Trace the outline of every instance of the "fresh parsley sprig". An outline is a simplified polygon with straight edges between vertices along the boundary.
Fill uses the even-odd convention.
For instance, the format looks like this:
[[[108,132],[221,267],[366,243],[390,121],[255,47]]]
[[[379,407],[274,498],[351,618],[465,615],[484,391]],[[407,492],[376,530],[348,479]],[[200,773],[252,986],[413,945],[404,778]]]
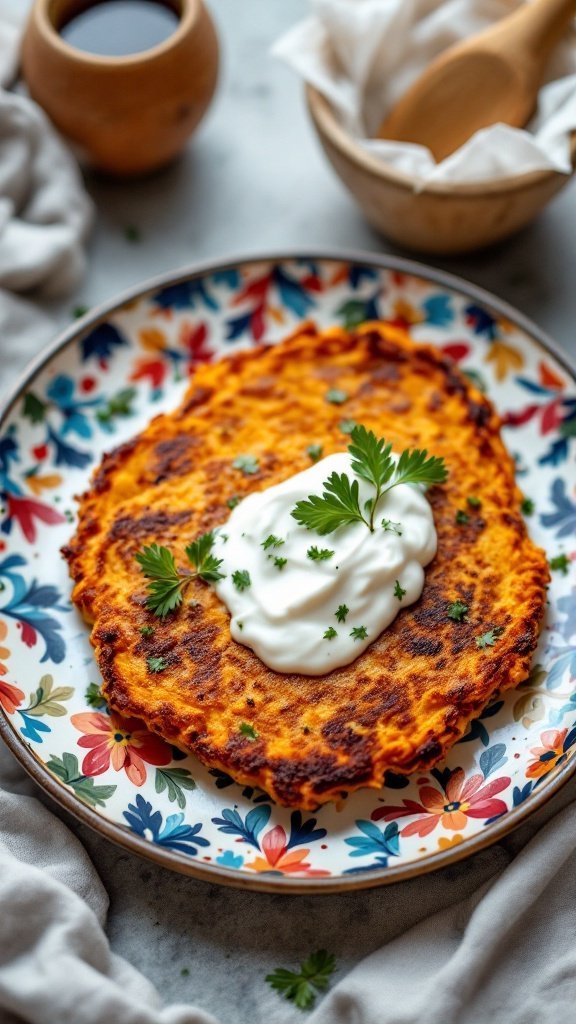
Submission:
[[[369,498],[364,507],[365,516],[360,508],[358,480],[350,480],[347,474],[332,473],[323,485],[324,490],[321,496],[311,494],[307,500],[299,501],[291,513],[298,523],[323,535],[330,533],[342,526],[357,521],[364,522],[373,533],[375,512],[380,497],[399,484],[421,484],[428,485],[445,482],[447,474],[443,459],[428,455],[425,449],[404,450],[396,464],[392,455],[392,445],[359,424],[351,431],[351,442],[348,449],[353,458],[351,467],[355,475],[374,486],[375,494]]]
[[[331,549],[320,549],[315,545],[307,549],[307,557],[313,561],[324,561],[330,559],[335,553],[335,551]]]
[[[200,578],[208,582],[215,582],[225,577],[219,570],[223,560],[217,558],[211,553],[215,538],[212,531],[203,535],[186,547],[185,553],[194,571],[182,570],[177,567],[173,554],[169,549],[154,543],[137,552],[135,557],[145,577],[150,580],[148,587],[149,595],[147,601],[148,608],[158,616],[164,618],[181,604],[185,589],[194,578]]]
[[[325,991],[328,986],[330,977],[336,968],[335,957],[324,950],[319,950],[311,955],[300,966],[299,971],[293,971],[283,968],[278,968],[266,976],[266,980],[272,988],[279,992],[288,1000],[294,1002],[299,1009],[309,1009],[315,1004],[316,993]]]
[[[292,517],[300,524],[322,535],[333,532],[341,526],[358,521],[364,522],[369,528],[369,522],[363,515],[359,505],[359,487],[357,479],[351,482],[347,475],[333,472],[325,482],[323,496],[310,495],[307,500],[299,501],[291,512]]]

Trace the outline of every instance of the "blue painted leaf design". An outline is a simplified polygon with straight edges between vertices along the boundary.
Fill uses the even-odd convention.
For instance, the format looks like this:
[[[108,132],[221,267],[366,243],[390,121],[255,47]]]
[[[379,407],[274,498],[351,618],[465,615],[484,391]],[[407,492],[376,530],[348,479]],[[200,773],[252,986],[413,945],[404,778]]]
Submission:
[[[230,341],[236,340],[240,336],[249,331],[252,317],[252,313],[248,313],[228,321],[226,325],[226,332],[225,340]]]
[[[20,462],[20,458],[18,445],[14,437],[14,427],[12,425],[4,436],[0,440],[0,489],[11,494],[22,495],[22,489],[9,479],[11,464]]]
[[[387,825],[385,830],[381,831],[376,824],[368,820],[356,820],[356,826],[363,835],[358,837],[352,837],[345,839],[346,845],[353,847],[350,857],[359,857],[374,853],[380,854],[380,863],[386,866],[388,856],[399,856],[399,838],[397,822],[392,822]]]
[[[531,793],[533,789],[533,784],[529,781],[521,788],[515,785],[513,792],[513,805],[514,807],[518,806],[527,799],[527,798]]]
[[[576,635],[576,591],[572,591],[571,595],[566,595],[559,599],[557,603],[558,610],[561,616],[565,617],[565,621],[559,626],[557,623],[555,629],[568,641],[574,635]]]
[[[271,807],[267,805],[261,805],[249,812],[245,822],[236,809],[223,809],[221,818],[213,818],[212,821],[222,833],[239,836],[259,850],[260,846],[257,837],[268,821],[271,813]]]
[[[522,376],[516,376],[514,381],[531,393],[543,396],[548,396],[552,397],[556,395],[556,391],[538,383],[531,379],[526,378]]]
[[[351,287],[355,290],[357,290],[364,280],[376,280],[378,277],[378,271],[370,267],[359,265],[350,265],[348,276]]]
[[[256,839],[269,820],[271,812],[270,805],[260,805],[249,812],[246,817],[246,829],[248,834],[252,835]]]
[[[566,492],[566,483],[564,479],[558,477],[551,486],[550,501],[555,508],[554,512],[540,514],[540,521],[543,526],[549,529],[557,528],[555,536],[561,538],[576,533],[576,504],[568,496]]]
[[[546,681],[546,685],[547,689],[554,689],[561,685],[564,679],[566,672],[569,671],[572,677],[576,677],[576,648],[570,647],[556,660],[550,669]]]
[[[163,819],[160,811],[153,811],[151,803],[143,798],[141,794],[137,794],[134,804],[128,804],[128,810],[122,813],[131,830],[144,837],[147,831],[151,833],[152,841],[158,845],[193,856],[197,854],[199,847],[205,847],[210,845],[209,841],[199,834],[202,828],[201,824],[190,825],[184,824],[184,813],[169,814],[163,827]]]
[[[0,608],[4,614],[21,623],[22,627],[22,640],[29,646],[35,645],[37,633],[41,636],[45,644],[45,651],[41,659],[42,664],[49,660],[59,664],[65,659],[65,643],[61,635],[62,626],[59,621],[43,609],[48,608],[52,611],[68,612],[70,608],[60,603],[60,592],[52,585],[39,585],[35,579],[28,585],[23,576],[14,570],[27,564],[22,556],[16,555],[6,558],[0,562],[0,576],[9,580],[13,589],[12,597],[9,602]]]
[[[232,851],[226,850],[216,858],[216,862],[222,866],[230,868],[239,869],[243,866],[244,858],[242,855],[235,855]]]
[[[506,763],[508,759],[505,753],[506,747],[504,743],[498,743],[483,752],[480,757],[479,764],[485,780],[495,771]]]
[[[197,301],[213,311],[219,310],[219,304],[207,290],[202,278],[181,282],[162,289],[152,296],[152,302],[161,309],[170,310],[195,309]]]
[[[562,464],[568,458],[569,450],[568,439],[562,438],[553,442],[547,453],[540,457],[538,461],[540,465],[546,465],[557,466]],[[565,534],[557,534],[558,537]]]
[[[323,838],[327,835],[327,830],[323,828],[315,829],[317,818],[311,818],[306,821],[302,821],[302,815],[300,811],[295,811],[291,813],[290,836],[286,848],[290,849],[296,846],[319,840]]]
[[[240,285],[241,277],[238,270],[234,268],[217,271],[213,274],[212,279],[215,285],[224,284],[232,290],[236,289]]]
[[[128,342],[124,334],[112,323],[103,322],[82,338],[81,346],[83,363],[94,357],[103,360],[108,359],[118,347],[127,346]]]
[[[488,340],[495,340],[498,335],[498,331],[497,324],[493,316],[484,308],[475,304],[471,304],[465,307],[465,312],[467,320],[473,328],[475,334],[480,336],[484,335]]]
[[[210,845],[209,840],[199,834],[202,828],[201,822],[192,826],[184,824],[184,814],[180,812],[168,816],[164,827],[154,838],[154,842],[164,847],[193,856],[197,854],[199,847],[206,847]]]
[[[50,427],[48,430],[48,440],[54,445],[55,453],[54,462],[57,467],[63,465],[74,468],[85,468],[91,461],[93,456],[90,452],[86,452],[76,449],[62,441]]]
[[[151,803],[145,801],[141,794],[136,794],[135,804],[129,804],[128,811],[123,812],[124,817],[133,831],[143,836],[146,830],[149,830],[153,835],[157,835],[162,825],[162,816],[159,811],[153,812]]]
[[[279,291],[282,301],[291,311],[300,317],[304,317],[316,305],[315,301],[297,279],[292,277],[280,266],[276,266],[273,271],[272,276],[275,283]]]
[[[18,714],[22,717],[24,724],[20,730],[22,735],[28,740],[41,744],[44,738],[44,734],[51,733],[51,727],[41,720],[36,717],[29,715],[19,709]]]
[[[427,323],[439,327],[446,326],[452,323],[454,319],[454,312],[450,295],[443,293],[431,296],[423,302],[422,307],[425,317]]]

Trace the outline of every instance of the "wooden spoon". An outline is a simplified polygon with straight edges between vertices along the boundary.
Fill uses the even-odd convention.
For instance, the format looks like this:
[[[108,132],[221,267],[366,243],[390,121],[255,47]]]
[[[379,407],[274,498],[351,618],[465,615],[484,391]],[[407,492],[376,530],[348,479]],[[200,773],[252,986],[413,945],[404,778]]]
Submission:
[[[444,159],[458,148],[478,130],[498,122],[520,127],[528,121],[534,110],[538,91],[550,52],[567,28],[576,11],[576,0],[533,0],[481,33],[450,48],[434,60],[383,121],[379,133],[380,138],[423,144],[429,148],[437,161]]]

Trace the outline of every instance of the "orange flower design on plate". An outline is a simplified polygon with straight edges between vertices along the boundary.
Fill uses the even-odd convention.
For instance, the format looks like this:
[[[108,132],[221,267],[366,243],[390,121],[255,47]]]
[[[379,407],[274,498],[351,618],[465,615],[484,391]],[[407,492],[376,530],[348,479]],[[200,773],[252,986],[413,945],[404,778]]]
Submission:
[[[114,712],[109,715],[99,712],[84,712],[71,716],[71,722],[83,735],[78,741],[78,745],[89,750],[82,761],[82,773],[87,776],[97,776],[108,770],[111,766],[117,772],[123,770],[134,785],[139,787],[143,785],[147,778],[146,763],[157,766],[166,765],[172,760],[171,748],[162,740],[148,731],[140,720],[133,718],[125,718]]]
[[[17,687],[4,681],[0,678],[0,706],[5,710],[7,714],[13,714],[22,702],[25,696],[24,692]],[[8,669],[4,662],[9,657],[11,652],[7,647],[3,646],[3,642],[6,638],[8,630],[5,622],[0,621],[0,677],[6,676]]]
[[[415,820],[406,825],[401,831],[402,836],[418,835],[423,837],[429,834],[440,824],[445,829],[456,832],[463,830],[468,823],[468,818],[489,819],[497,816],[508,810],[503,800],[493,798],[496,794],[507,788],[511,782],[509,777],[498,778],[486,783],[483,774],[472,775],[467,781],[463,769],[457,768],[451,774],[444,791],[428,785],[422,786],[419,790],[420,803],[405,799],[402,807],[381,807],[371,814],[372,820],[391,820],[399,817],[416,815]]]
[[[565,741],[568,731],[565,727],[563,730],[553,729],[544,731],[541,735],[541,745],[530,749],[535,759],[529,763],[526,772],[526,777],[539,779],[565,760],[568,756],[565,747]]]
[[[265,857],[258,857],[246,866],[257,872],[272,872],[287,875],[304,875],[308,877],[324,877],[330,874],[328,870],[312,869],[306,858],[310,852],[309,848],[289,850],[287,844],[287,835],[282,825],[277,825],[265,834],[261,844],[261,850]]]

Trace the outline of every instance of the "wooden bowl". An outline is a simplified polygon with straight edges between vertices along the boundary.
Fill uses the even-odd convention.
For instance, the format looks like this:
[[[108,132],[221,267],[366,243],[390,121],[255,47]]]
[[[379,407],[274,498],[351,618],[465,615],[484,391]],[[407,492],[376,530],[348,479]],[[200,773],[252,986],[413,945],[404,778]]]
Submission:
[[[41,105],[60,132],[74,143],[81,158],[98,169],[120,176],[138,175],[157,169],[172,160],[182,149],[204,114],[213,96],[218,74],[218,41],[212,21],[201,0],[172,0],[181,18],[176,30],[163,42],[153,48],[123,57],[105,57],[79,50],[66,43],[59,34],[59,29],[78,8],[77,0],[36,0],[27,23],[22,46],[22,71],[32,98]]]
[[[313,87],[307,86],[306,95],[309,112],[325,152],[336,172],[356,199],[369,222],[377,229],[400,246],[420,252],[442,255],[472,251],[505,239],[530,222],[553,196],[567,184],[571,176],[551,170],[533,172],[483,184],[461,184],[435,183],[418,192],[414,191],[412,178],[385,165],[366,150],[340,125],[329,102]],[[576,167],[576,131],[571,136],[572,174]]]

